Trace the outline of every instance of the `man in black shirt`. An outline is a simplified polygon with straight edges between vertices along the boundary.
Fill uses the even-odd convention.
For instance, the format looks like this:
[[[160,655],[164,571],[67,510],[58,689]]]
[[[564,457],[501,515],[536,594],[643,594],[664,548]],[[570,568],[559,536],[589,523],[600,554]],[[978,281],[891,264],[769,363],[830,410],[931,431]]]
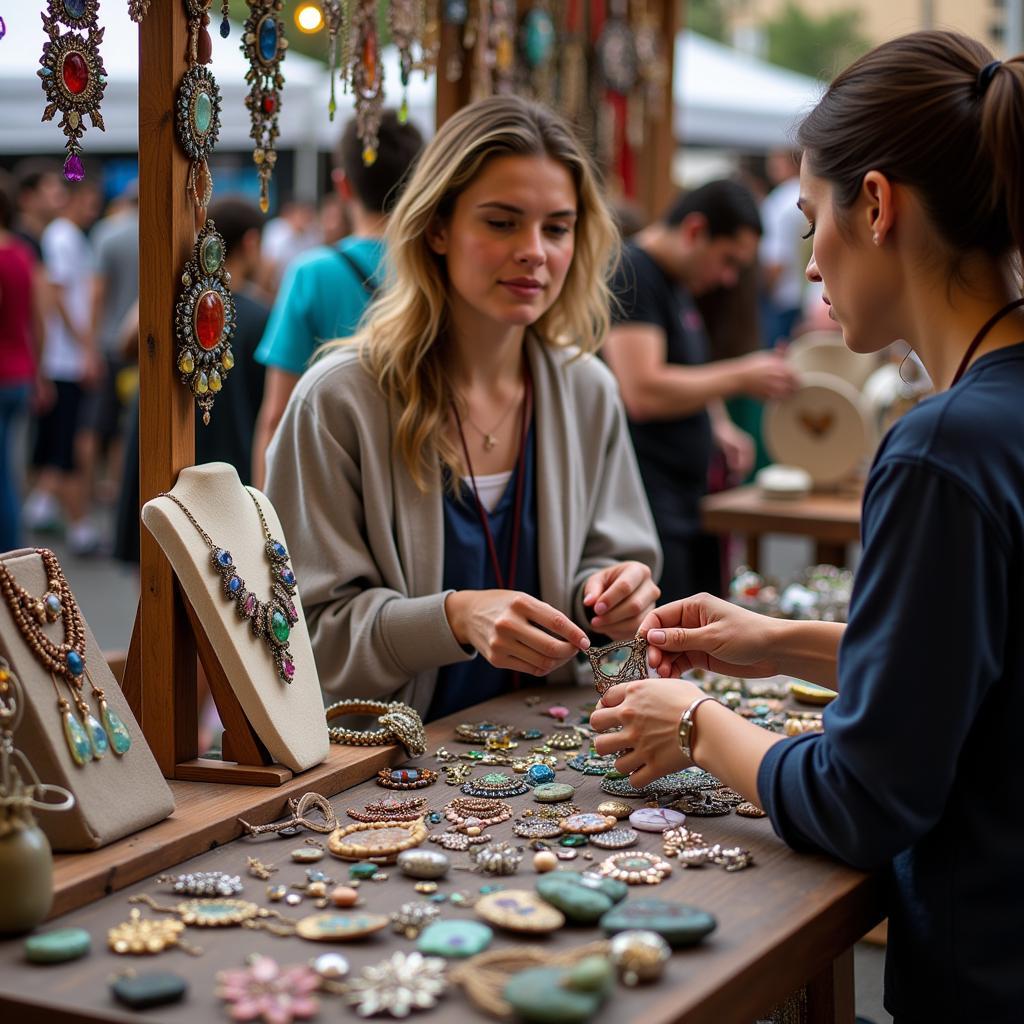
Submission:
[[[699,503],[707,488],[708,466],[713,444],[721,448],[729,470],[739,477],[749,471],[753,457],[752,440],[729,420],[722,399],[741,394],[763,399],[785,396],[795,385],[796,377],[776,353],[758,352],[738,358],[709,363],[708,339],[693,297],[717,288],[735,286],[740,271],[755,260],[762,227],[754,198],[742,185],[717,180],[678,198],[662,219],[641,230],[626,246],[612,285],[617,301],[613,310],[614,324],[603,352],[618,379],[647,493],[659,532],[666,562],[660,583],[666,603],[701,590],[720,592],[722,571],[717,540],[700,532]]]

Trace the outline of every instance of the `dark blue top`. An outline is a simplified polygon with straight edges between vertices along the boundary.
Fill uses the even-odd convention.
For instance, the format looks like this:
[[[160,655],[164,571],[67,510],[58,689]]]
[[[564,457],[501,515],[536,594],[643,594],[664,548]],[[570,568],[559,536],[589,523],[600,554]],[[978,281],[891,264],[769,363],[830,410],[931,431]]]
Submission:
[[[839,696],[825,712],[826,734],[783,741],[771,748],[759,768],[758,790],[778,834],[794,847],[817,848],[861,868],[889,867],[892,884],[885,1006],[901,1024],[919,1021],[1019,1022],[1024,1019],[1024,763],[1021,753],[1024,687],[1024,343],[979,358],[955,388],[925,401],[896,423],[883,442],[867,482],[862,519],[863,554],[839,655]]]
[[[471,487],[463,480],[461,495],[451,494],[446,478],[444,497],[444,554],[442,586],[444,590],[482,590],[499,588]],[[514,672],[494,667],[480,655],[471,660],[441,667],[427,717],[431,721],[511,690]],[[534,429],[532,424],[527,435],[522,516],[514,589],[538,597],[540,593],[538,559]],[[503,576],[507,572],[513,531],[516,479],[514,472],[498,504],[488,516]]]

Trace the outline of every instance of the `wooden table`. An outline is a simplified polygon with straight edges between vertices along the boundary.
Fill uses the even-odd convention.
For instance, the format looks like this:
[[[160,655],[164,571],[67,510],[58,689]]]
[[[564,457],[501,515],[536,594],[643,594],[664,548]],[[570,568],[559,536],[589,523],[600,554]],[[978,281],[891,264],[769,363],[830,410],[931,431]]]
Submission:
[[[631,892],[629,898],[654,897],[682,900],[712,912],[719,928],[696,948],[675,952],[661,982],[629,991],[619,986],[595,1020],[602,1024],[644,1020],[645,1024],[748,1024],[806,985],[805,1021],[853,1023],[853,944],[881,918],[879,880],[821,857],[795,854],[776,838],[768,821],[730,816],[690,820],[711,841],[753,850],[756,866],[732,874],[714,866],[684,871],[679,865],[662,885]],[[241,964],[245,955],[259,951],[286,963],[304,962],[319,952],[339,948],[237,928],[187,930],[189,941],[206,949],[198,959],[173,950],[152,958],[119,958],[105,950],[106,929],[128,917],[128,895],[148,892],[164,905],[175,902],[165,885],[140,879],[139,850],[150,852],[149,875],[162,872],[172,851],[182,849],[182,830],[191,824],[205,851],[180,870],[224,870],[244,876],[244,896],[297,918],[316,911],[311,902],[295,908],[266,902],[265,883],[245,875],[245,857],[252,855],[280,866],[272,881],[287,883],[302,879],[304,870],[287,856],[303,839],[266,836],[223,843],[235,826],[226,794],[202,797],[202,789],[238,790],[209,784],[176,784],[189,787],[190,798],[180,804],[175,819],[100,851],[60,858],[61,902],[80,906],[43,927],[81,926],[93,936],[93,952],[85,959],[52,967],[26,964],[19,939],[0,944],[0,1019],[19,1023],[129,1022],[141,1019],[112,1001],[107,991],[108,978],[124,970],[171,970],[188,978],[191,993],[183,1004],[146,1011],[145,1020],[171,1024],[219,1024],[228,1018],[213,993],[216,970]],[[542,710],[556,702],[576,709],[592,696],[588,689],[551,689],[535,707],[526,706],[523,693],[510,694],[428,727],[428,752],[440,745],[466,751],[451,739],[456,720],[490,719],[548,731],[552,721]],[[349,786],[356,759],[366,758],[364,779],[394,752],[379,748],[345,748],[334,753],[348,763],[307,772],[320,789]],[[387,883],[362,883],[366,910],[388,912],[416,896],[412,882],[391,867]],[[412,949],[410,941],[387,932],[341,949],[355,969],[377,962],[396,948]],[[435,1011],[416,1013],[416,1020],[458,1022],[486,1021],[459,990],[451,990]],[[576,803],[592,810],[602,798],[598,778],[561,769],[557,778],[577,784]],[[451,853],[453,867],[441,889],[475,891],[485,880],[460,868],[469,862],[464,854]],[[339,814],[388,792],[365,780],[333,801]],[[600,937],[596,928],[567,928],[539,941],[559,951]],[[457,792],[440,781],[421,793],[438,809]],[[501,880],[507,888],[532,888],[536,877],[527,859],[517,876]],[[320,1019],[349,1016],[335,996],[324,996]],[[472,918],[473,910],[443,903],[442,918]],[[586,848],[563,868],[598,864],[606,853],[593,848],[594,862],[585,860]],[[319,865],[336,879],[346,877],[345,865],[329,857]],[[644,834],[637,848],[660,852],[659,836]],[[510,822],[488,829],[495,838],[512,838]],[[512,945],[525,940],[498,932],[494,945]],[[511,800],[517,811],[534,805],[526,794]],[[268,801],[284,802],[281,794],[264,790]],[[95,899],[97,882],[111,894]],[[267,820],[280,811],[279,805],[257,821]]]
[[[765,497],[756,485],[748,485],[709,495],[701,501],[702,525],[708,532],[720,534],[736,533],[745,536],[747,541],[747,564],[757,572],[760,564],[760,542],[762,535],[776,533],[806,536],[816,541],[816,562],[843,566],[847,565],[847,545],[859,541],[862,488],[858,485],[832,492],[814,492],[802,499],[784,499]]]

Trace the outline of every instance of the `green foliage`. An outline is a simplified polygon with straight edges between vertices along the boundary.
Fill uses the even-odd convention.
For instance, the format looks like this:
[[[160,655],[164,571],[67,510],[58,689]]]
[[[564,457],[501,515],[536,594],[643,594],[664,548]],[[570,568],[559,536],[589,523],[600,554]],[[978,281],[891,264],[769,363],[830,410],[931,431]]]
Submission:
[[[726,20],[726,4],[721,0],[689,0],[685,7],[685,21],[686,27],[703,36],[722,42],[728,42],[728,34]]]
[[[828,80],[854,59],[869,50],[871,43],[860,31],[861,12],[852,8],[817,17],[807,13],[790,0],[780,13],[764,25],[767,48],[767,59],[771,62],[808,75]]]

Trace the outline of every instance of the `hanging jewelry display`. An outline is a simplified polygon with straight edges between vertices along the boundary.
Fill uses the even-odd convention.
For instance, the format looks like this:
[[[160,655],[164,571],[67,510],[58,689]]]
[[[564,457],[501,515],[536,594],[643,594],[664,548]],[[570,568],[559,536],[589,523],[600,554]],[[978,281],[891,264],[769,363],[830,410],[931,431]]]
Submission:
[[[230,34],[230,23],[229,19],[230,7],[230,0],[222,0],[221,7],[222,19],[219,28],[219,33],[221,37],[226,39]]]
[[[191,162],[187,186],[188,193],[196,207],[205,209],[210,204],[213,182],[207,159],[219,137],[221,100],[219,89],[213,75],[204,65],[209,63],[212,56],[212,47],[206,27],[209,21],[208,9],[212,0],[184,0],[189,22],[189,68],[184,75],[178,90],[176,109],[176,127],[179,143]]]
[[[51,121],[58,109],[63,115],[58,126],[65,132],[68,155],[63,168],[64,177],[69,181],[82,181],[85,175],[80,155],[79,141],[86,128],[84,116],[89,115],[93,127],[106,131],[99,107],[106,85],[106,71],[98,50],[106,31],[97,24],[99,0],[47,0],[47,12],[42,15],[44,29],[49,37],[43,48],[40,67],[38,73],[48,100],[41,121]],[[73,30],[62,34],[60,28],[61,23]],[[78,31],[88,32],[84,38]]]
[[[608,18],[595,46],[598,72],[606,87],[625,96],[635,86],[639,73],[639,68],[635,38],[626,17],[628,4],[626,0],[610,0]]]
[[[452,46],[445,69],[446,81],[453,82],[459,81],[462,77],[464,62],[465,32],[469,17],[469,0],[443,0],[443,9],[442,16],[444,25],[450,25],[462,30],[459,34],[462,45]]]
[[[297,582],[289,563],[287,551],[282,543],[272,537],[261,507],[251,492],[247,491],[257,511],[265,540],[264,551],[270,565],[271,597],[265,601],[256,597],[240,575],[229,551],[216,545],[182,501],[167,492],[161,494],[179,507],[200,535],[209,549],[212,565],[221,578],[225,598],[234,601],[239,618],[249,621],[253,634],[262,641],[270,654],[281,682],[291,684],[296,668],[288,645],[291,629],[298,620],[298,613],[294,604]]]
[[[352,31],[352,48],[349,73],[355,95],[357,133],[363,145],[362,159],[366,166],[371,166],[377,158],[379,128],[384,95],[383,90],[384,78],[377,29],[377,0],[355,0]]]
[[[514,0],[489,0],[490,4],[486,60],[492,72],[492,93],[497,94],[506,94],[513,91],[515,66],[515,45],[516,29]]]
[[[421,71],[426,80],[437,71],[437,61],[440,50],[441,36],[440,0],[428,0],[417,5],[418,17],[417,35],[420,42],[420,56],[414,65],[415,69]]]
[[[203,424],[208,424],[213,403],[234,363],[230,342],[235,330],[235,305],[229,289],[230,276],[225,268],[225,245],[212,220],[207,219],[197,238],[191,257],[185,266],[181,278],[184,289],[180,294],[176,307],[175,328],[177,339],[177,366],[181,380],[188,386],[203,413]]]
[[[553,80],[552,69],[556,40],[556,30],[548,5],[548,0],[538,0],[526,14],[521,24],[519,39],[520,49],[525,65],[529,72],[531,85],[534,96],[541,101],[550,103],[553,93]]]
[[[141,23],[149,9],[151,0],[128,0],[128,11],[130,19],[137,23]]]
[[[399,59],[399,71],[402,88],[402,97],[398,112],[398,121],[404,125],[408,119],[408,85],[415,62],[413,50],[419,39],[419,16],[422,12],[423,4],[420,0],[391,0],[388,6],[388,21],[392,43],[397,47]]]
[[[346,76],[350,62],[351,0],[323,0],[323,13],[327,29],[328,45],[328,64],[330,84],[330,97],[328,107],[329,119],[333,122],[337,108],[335,89],[335,77],[338,64],[338,50],[339,36],[342,42],[342,80],[343,92],[347,86]]]
[[[586,54],[586,45],[583,33],[580,6],[582,0],[567,0],[565,19],[565,36],[560,45],[561,61],[559,72],[559,106],[563,114],[573,123],[578,123],[582,115],[587,85]]]
[[[103,690],[95,685],[87,669],[85,658],[85,631],[80,611],[54,552],[47,549],[36,549],[46,572],[48,589],[41,598],[36,598],[19,585],[6,565],[0,561],[0,589],[20,633],[37,659],[49,673],[55,689],[65,737],[72,759],[80,766],[101,757],[111,748],[118,757],[128,752],[132,743],[131,737],[119,715],[107,703]],[[43,632],[43,625],[58,621],[62,621],[64,637],[59,645]],[[82,721],[75,716],[68,701],[59,692],[55,676],[60,676],[66,684]],[[83,676],[88,681],[100,717],[94,716],[84,697]]]
[[[257,167],[260,183],[259,209],[265,213],[269,210],[269,184],[277,158],[275,146],[279,133],[278,122],[284,78],[279,67],[285,56],[288,44],[284,31],[284,22],[279,16],[283,0],[247,0],[250,13],[244,25],[242,48],[250,66],[245,77],[250,89],[245,101],[250,113],[251,123],[250,135],[254,142],[253,159]]]

